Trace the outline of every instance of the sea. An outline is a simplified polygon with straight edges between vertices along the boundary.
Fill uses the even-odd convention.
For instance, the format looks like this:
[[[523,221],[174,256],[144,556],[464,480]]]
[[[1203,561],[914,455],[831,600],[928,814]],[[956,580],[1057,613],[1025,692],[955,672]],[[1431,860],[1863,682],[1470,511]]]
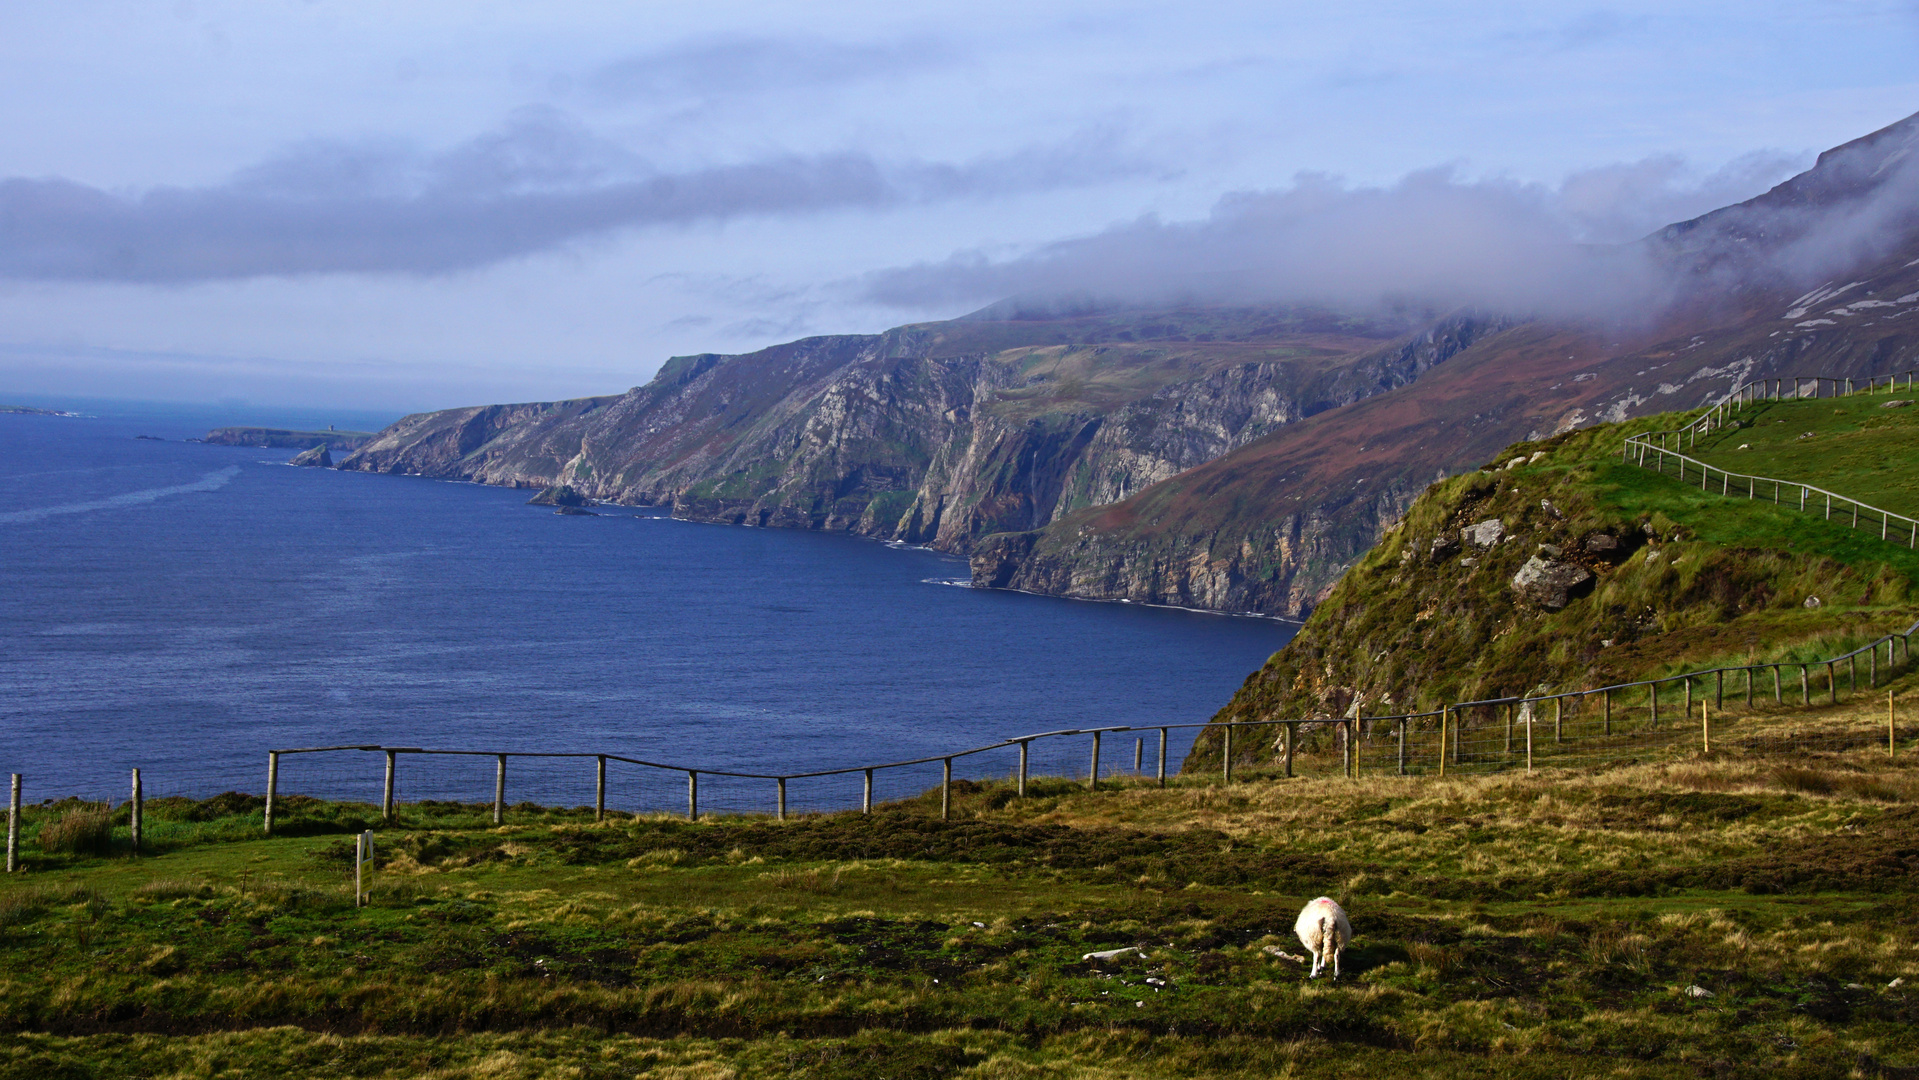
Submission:
[[[940,783],[945,756],[1033,733],[1123,725],[1149,729],[1101,736],[1101,776],[1156,772],[1160,726],[1202,724],[1296,628],[1284,621],[1117,603],[1094,603],[970,588],[965,561],[933,551],[836,534],[691,523],[654,509],[602,507],[593,518],[527,505],[528,492],[463,483],[288,466],[292,452],[189,442],[217,425],[376,427],[394,417],[238,406],[198,407],[34,399],[84,416],[0,415],[0,772],[21,774],[26,802],[72,797],[124,801],[136,767],[148,797],[265,791],[269,750],[368,745],[465,751],[465,755],[396,755],[396,798],[491,802],[498,752],[608,755],[607,806],[628,811],[684,811],[690,770],[696,770],[702,812],[763,813],[776,806],[777,782],[722,773],[799,774],[934,759],[875,771],[875,798],[909,797]],[[280,792],[378,801],[387,755],[353,749],[281,756]],[[598,760],[591,757],[510,757],[506,801],[585,806],[596,798]],[[862,799],[863,772],[788,781],[789,811],[847,809]],[[1093,740],[1082,733],[1032,743],[1032,772],[1087,777]],[[1010,775],[1018,751],[1004,747],[951,761],[960,779]],[[1176,774],[1196,729],[1167,731],[1168,772]]]

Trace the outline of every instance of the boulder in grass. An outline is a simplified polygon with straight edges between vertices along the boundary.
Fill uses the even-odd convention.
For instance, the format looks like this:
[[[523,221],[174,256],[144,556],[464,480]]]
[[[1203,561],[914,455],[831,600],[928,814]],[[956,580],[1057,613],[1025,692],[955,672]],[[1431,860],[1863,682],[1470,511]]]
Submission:
[[[588,500],[569,485],[562,484],[546,488],[528,501],[528,505],[567,507],[582,507],[588,504]]]
[[[330,455],[329,449],[325,444],[321,444],[299,454],[289,461],[291,465],[306,467],[318,467],[331,468],[334,463]]]
[[[1535,606],[1550,611],[1562,610],[1593,578],[1591,572],[1576,564],[1535,555],[1526,562],[1512,580],[1513,591],[1522,599]]]
[[[1503,522],[1497,518],[1491,518],[1461,530],[1461,537],[1475,548],[1484,549],[1492,547],[1501,540],[1505,532]]]

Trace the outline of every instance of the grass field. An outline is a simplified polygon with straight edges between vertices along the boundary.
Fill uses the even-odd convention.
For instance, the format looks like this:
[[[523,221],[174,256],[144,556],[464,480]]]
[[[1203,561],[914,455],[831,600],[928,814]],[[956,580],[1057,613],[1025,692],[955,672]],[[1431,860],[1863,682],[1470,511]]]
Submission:
[[[1879,394],[1761,403],[1735,414],[1740,426],[1721,429],[1702,439],[1692,456],[1728,470],[1802,482],[1831,490],[1908,517],[1919,517],[1919,402],[1912,393]],[[1888,401],[1915,402],[1905,407],[1886,408]]]
[[[965,784],[944,824],[932,795],[854,815],[688,822],[521,809],[495,829],[480,806],[411,805],[378,833],[371,907],[352,906],[348,830],[377,818],[372,808],[299,801],[282,813],[290,836],[260,839],[257,802],[240,797],[148,807],[168,850],[146,857],[41,852],[39,834],[80,807],[38,807],[27,822],[28,868],[0,885],[0,1076],[741,1077],[1552,1076],[1903,1076],[1919,1074],[1919,992],[1894,980],[1919,981],[1919,770],[1878,750],[1782,757],[1686,754],[1618,769],[1446,780],[1332,779],[1083,789],[1063,781],[1040,781],[1025,801],[996,784]],[[1357,934],[1341,983],[1307,981],[1289,930],[1299,905],[1324,892],[1349,906]],[[1082,955],[1126,946],[1143,951],[1103,963]]]

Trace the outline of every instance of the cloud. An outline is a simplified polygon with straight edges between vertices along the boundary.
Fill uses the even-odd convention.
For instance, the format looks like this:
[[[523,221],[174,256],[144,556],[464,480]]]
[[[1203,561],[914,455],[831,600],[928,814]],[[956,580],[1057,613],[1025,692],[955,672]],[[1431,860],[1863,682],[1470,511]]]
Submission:
[[[1502,179],[1471,179],[1453,167],[1420,171],[1382,187],[1357,186],[1323,174],[1301,174],[1286,188],[1228,194],[1201,220],[1170,222],[1147,216],[1092,236],[1051,243],[1020,257],[998,260],[967,251],[939,261],[871,273],[857,286],[866,299],[896,307],[920,309],[984,302],[1010,296],[1088,301],[1301,302],[1364,310],[1384,305],[1471,306],[1542,315],[1615,315],[1661,301],[1670,282],[1650,245],[1626,243],[1666,224],[1760,192],[1790,169],[1796,158],[1756,153],[1698,179],[1675,157],[1577,172],[1557,187]]]
[[[199,188],[157,188],[136,194],[114,193],[62,178],[0,180],[0,277],[13,279],[172,282],[339,273],[435,274],[478,267],[633,228],[935,202],[1097,183],[1143,172],[1145,163],[1124,151],[1116,134],[1095,129],[1064,140],[961,163],[883,160],[859,151],[784,155],[672,172],[659,171],[615,144],[596,138],[554,111],[529,111],[504,128],[434,156],[387,144],[312,144],[243,171],[224,184]]]
[[[940,39],[922,37],[875,43],[843,43],[814,38],[783,38],[732,35],[701,38],[668,49],[626,58],[602,67],[585,78],[584,87],[603,100],[660,102],[677,99],[737,96],[803,87],[835,85],[926,70],[930,66],[955,60],[955,51]]]

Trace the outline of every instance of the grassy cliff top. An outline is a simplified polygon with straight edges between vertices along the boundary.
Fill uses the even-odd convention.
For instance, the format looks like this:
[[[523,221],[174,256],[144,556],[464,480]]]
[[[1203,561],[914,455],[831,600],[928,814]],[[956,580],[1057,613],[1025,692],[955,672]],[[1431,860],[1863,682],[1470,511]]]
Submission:
[[[1700,440],[1688,455],[1732,471],[1800,481],[1831,490],[1908,517],[1919,517],[1919,395],[1909,392],[1889,394],[1879,393],[1831,399],[1760,403],[1735,415],[1741,426],[1719,430]]]
[[[1570,690],[1721,664],[1828,656],[1912,623],[1919,614],[1911,583],[1919,577],[1919,552],[1880,539],[1877,527],[1857,529],[1765,500],[1724,497],[1677,478],[1621,461],[1621,443],[1631,433],[1677,427],[1698,415],[1690,412],[1594,427],[1542,441],[1517,444],[1484,469],[1435,483],[1376,547],[1348,572],[1291,643],[1249,678],[1218,718],[1242,720],[1342,715],[1357,695],[1369,714],[1424,710],[1451,701]],[[1732,467],[1776,476],[1804,466],[1807,480],[1865,497],[1901,497],[1915,474],[1895,464],[1912,451],[1915,416],[1861,399],[1773,403],[1741,415],[1739,429],[1722,431],[1699,454]],[[1579,568],[1591,576],[1559,611],[1526,600],[1513,585],[1516,574],[1534,557]],[[1464,533],[1489,521],[1498,541],[1482,548]],[[1869,475],[1860,460],[1896,463]],[[1818,457],[1801,448],[1823,441],[1830,452]],[[1792,440],[1771,438],[1773,429],[1795,433]]]
[[[1095,794],[1065,781],[1038,781],[1023,802],[1003,784],[963,784],[951,822],[939,821],[936,795],[878,807],[875,814],[681,821],[516,806],[496,829],[481,806],[409,805],[378,835],[370,907],[352,905],[349,831],[375,823],[375,808],[294,800],[279,809],[284,836],[260,839],[257,798],[150,802],[147,857],[125,858],[123,822],[97,854],[43,850],[77,805],[28,809],[25,872],[0,880],[0,1076],[145,1076],[1042,1078],[1346,1076],[1389,1072],[1444,1077],[1783,1075],[1890,1075],[1919,1063],[1919,991],[1888,983],[1919,980],[1914,830],[1919,784],[1910,763],[1875,752],[1802,755],[1791,762],[1723,755],[1601,772],[1425,781],[1392,778],[1215,784],[1181,778],[1165,790],[1122,780]],[[1340,983],[1308,981],[1289,927],[1302,903],[1324,893],[1348,907],[1356,934]]]

